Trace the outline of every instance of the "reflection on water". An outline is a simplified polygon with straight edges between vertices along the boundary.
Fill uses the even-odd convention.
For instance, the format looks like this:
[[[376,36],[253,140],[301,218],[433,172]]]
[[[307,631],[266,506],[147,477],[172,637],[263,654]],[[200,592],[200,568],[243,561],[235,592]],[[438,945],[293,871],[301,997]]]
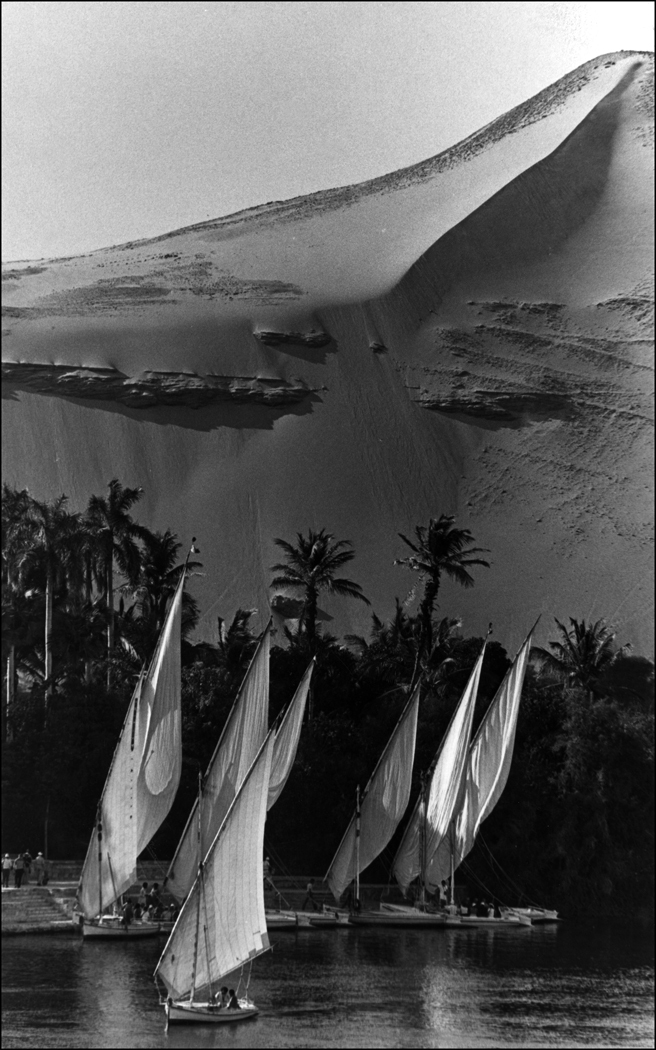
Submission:
[[[561,926],[487,930],[400,930],[346,929],[272,934],[273,951],[256,962],[250,991],[263,1013],[254,1021],[217,1029],[191,1028],[164,1030],[164,1020],[151,975],[162,946],[155,941],[86,944],[77,938],[14,938],[3,941],[3,1047],[367,1047],[652,1046],[653,956],[651,929],[616,924],[577,925],[567,922]]]

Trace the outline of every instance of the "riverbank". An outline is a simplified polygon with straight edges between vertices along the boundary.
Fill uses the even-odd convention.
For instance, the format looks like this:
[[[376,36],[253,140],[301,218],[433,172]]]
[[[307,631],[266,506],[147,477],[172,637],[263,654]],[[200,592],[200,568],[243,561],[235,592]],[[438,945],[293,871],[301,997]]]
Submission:
[[[57,892],[56,888],[29,886],[19,888],[2,888],[2,936],[75,933],[77,928],[72,916],[72,908],[74,901],[74,889],[71,896]]]

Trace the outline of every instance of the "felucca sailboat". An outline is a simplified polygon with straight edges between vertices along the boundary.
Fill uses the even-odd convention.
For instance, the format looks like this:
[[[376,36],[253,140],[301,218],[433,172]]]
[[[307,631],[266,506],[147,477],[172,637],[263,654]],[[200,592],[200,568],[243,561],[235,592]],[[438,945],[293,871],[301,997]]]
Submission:
[[[146,847],[170,811],[178,788],[181,770],[181,632],[182,600],[186,571],[182,571],[148,670],[140,675],[129,706],[98,807],[97,816],[78,886],[78,910],[83,917],[82,932],[85,937],[105,938],[154,936],[159,932],[159,923],[145,922],[125,925],[117,918],[103,914],[136,880],[137,857]]]
[[[268,723],[269,669],[270,637],[271,625],[269,622],[259,642],[215,749],[202,782],[201,794],[194,804],[164,881],[164,888],[180,902],[186,898],[195,882],[201,861],[200,843],[211,844],[222,824],[240,786],[267,736]],[[199,809],[201,813],[200,838],[198,829]]]
[[[387,846],[406,810],[410,796],[412,770],[415,750],[420,688],[418,684],[408,701],[363,793],[357,789],[355,811],[325,877],[338,903],[348,884],[354,883],[354,910],[359,911],[359,876]]]
[[[417,907],[406,907],[382,904],[379,912],[360,913],[350,920],[357,925],[405,926],[430,927],[451,925],[455,919],[426,909],[425,894],[426,874],[430,859],[442,838],[446,835],[461,795],[472,722],[485,648],[484,644],[436,756],[428,785],[422,783],[422,790],[405,831],[397,857],[402,856],[404,864],[405,888],[419,875],[420,897]]]
[[[197,874],[157,966],[154,976],[165,984],[167,995],[163,1001],[168,1023],[223,1023],[249,1019],[259,1011],[248,997],[248,981],[245,996],[237,1000],[238,1006],[232,1008],[221,1003],[221,982],[230,983],[230,976],[269,948],[264,906],[263,873],[263,844],[275,735],[271,729],[242,781],[207,852],[203,855],[203,817],[204,795],[200,793],[196,815],[196,831],[200,860]]]
[[[463,726],[458,745],[462,756],[462,742],[466,741],[466,760],[453,763],[450,776],[444,766],[444,758],[451,746],[447,738],[454,728],[455,717],[439,752],[426,801],[420,799],[399,847],[393,866],[393,873],[405,893],[412,880],[419,874],[421,895],[435,890],[443,880],[450,879],[451,909],[454,910],[454,872],[473,846],[481,824],[492,811],[503,791],[509,775],[522,689],[529,657],[534,626],[521,647],[490,705],[469,747],[469,731]],[[463,916],[461,921],[466,924],[531,924],[529,910],[506,910],[502,917]],[[421,827],[426,827],[422,843]]]
[[[271,622],[269,622],[259,642],[202,781],[199,796],[193,807],[165,879],[164,888],[180,901],[184,900],[195,881],[201,860],[200,841],[209,844],[217,833],[244,778],[267,734],[268,725]],[[312,659],[284,716],[273,734],[274,741],[267,807],[268,811],[279,797],[289,776],[296,754],[314,663]],[[277,912],[269,914],[273,925],[297,925],[296,916]],[[199,818],[201,822],[201,838],[198,834]]]

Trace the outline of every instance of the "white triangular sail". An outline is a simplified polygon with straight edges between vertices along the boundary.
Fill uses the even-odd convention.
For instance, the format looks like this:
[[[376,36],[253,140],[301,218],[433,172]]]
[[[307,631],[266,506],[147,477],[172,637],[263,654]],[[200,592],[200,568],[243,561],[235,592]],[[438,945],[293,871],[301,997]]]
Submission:
[[[356,844],[357,820],[354,814],[327,873],[326,879],[335,898],[339,900],[348,884],[375,859],[389,843],[407,807],[410,795],[412,771],[415,748],[420,689],[417,685],[364,791],[360,809],[360,836],[359,851]],[[355,854],[359,853],[359,864]]]
[[[78,893],[78,907],[87,918],[94,917],[135,882],[137,857],[152,838],[169,812],[179,784],[181,769],[181,720],[180,705],[181,683],[180,661],[182,598],[184,587],[183,573],[168,611],[156,650],[147,673],[141,675],[132,697],[99,805],[99,821],[93,831],[82,871]]]
[[[242,782],[267,734],[268,715],[270,633],[269,623],[259,643],[206,772],[202,795],[202,842],[207,843],[213,840]],[[165,882],[165,888],[180,901],[187,896],[196,877],[199,863],[197,817],[198,800],[194,805],[172,861]]]
[[[296,756],[311,679],[315,663],[314,658],[305,672],[290,704],[275,735],[267,808],[270,809],[280,796],[289,776]]]
[[[493,810],[505,787],[511,766],[520,701],[525,674],[529,659],[532,635],[532,630],[518,653],[489,707],[470,747],[466,772],[464,796],[452,835],[443,841],[428,866],[427,880],[431,889],[450,875],[453,852],[453,869],[457,867],[472,849],[481,824]]]
[[[461,805],[474,709],[485,649],[484,645],[438,751],[425,802],[418,800],[402,839],[393,864],[393,873],[405,893],[412,880],[426,870],[444,838],[449,834],[450,823]]]
[[[184,904],[155,971],[174,1000],[193,998],[202,1002],[215,992],[226,975],[269,948],[264,908],[263,861],[264,828],[274,740],[272,731],[260,749],[204,859],[203,865]]]

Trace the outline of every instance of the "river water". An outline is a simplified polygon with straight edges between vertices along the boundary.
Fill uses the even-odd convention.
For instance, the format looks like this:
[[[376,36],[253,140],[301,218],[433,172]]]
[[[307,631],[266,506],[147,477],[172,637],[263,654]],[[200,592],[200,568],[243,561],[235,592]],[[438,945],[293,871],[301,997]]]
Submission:
[[[84,944],[79,937],[20,937],[3,939],[3,1004],[2,1047],[90,1047],[187,1047],[513,1047],[556,1046],[653,1047],[653,929],[629,922],[573,924],[503,930],[378,930],[361,928],[272,933],[273,951],[255,961],[250,991],[262,1013],[254,1020],[219,1028],[166,1028],[151,975],[164,942]]]

